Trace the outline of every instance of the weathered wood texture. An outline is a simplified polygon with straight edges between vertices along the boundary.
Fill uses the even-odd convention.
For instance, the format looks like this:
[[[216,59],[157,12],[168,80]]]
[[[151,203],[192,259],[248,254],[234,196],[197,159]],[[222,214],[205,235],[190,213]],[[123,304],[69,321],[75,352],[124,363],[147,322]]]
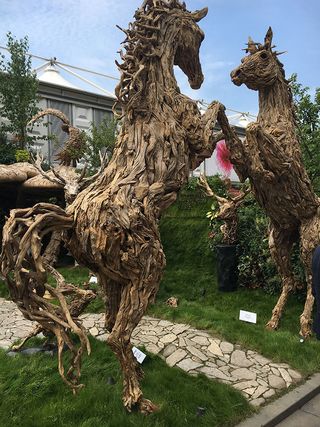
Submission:
[[[238,191],[236,196],[231,194],[231,183],[229,179],[229,188],[227,188],[229,194],[227,198],[219,196],[211,189],[204,175],[200,175],[199,182],[200,187],[203,189],[206,195],[215,199],[218,203],[219,209],[215,214],[215,218],[219,220],[224,221],[220,228],[222,235],[223,240],[222,243],[226,245],[233,245],[237,243],[238,221],[238,210],[247,194],[250,192],[250,189],[244,189],[244,191]]]
[[[70,122],[66,115],[60,111],[52,108],[48,108],[37,113],[29,122],[28,125],[31,125],[41,118],[47,115],[52,115],[58,118],[62,121],[61,129],[68,134],[68,139],[65,144],[63,149],[58,153],[56,157],[60,162],[60,164],[67,166],[76,166],[76,162],[79,161],[84,154],[86,146],[85,139],[82,131],[75,127],[71,126]]]
[[[63,295],[59,295],[60,306],[52,307],[33,289],[39,289],[39,283],[53,294],[54,290],[46,284],[46,272],[50,271],[40,255],[40,239],[48,229],[65,228],[65,241],[78,262],[89,267],[97,276],[106,296],[106,326],[110,332],[108,343],[118,358],[123,372],[123,402],[128,411],[135,407],[144,413],[155,411],[155,404],[143,398],[139,383],[141,372],[131,350],[130,339],[132,332],[155,297],[165,264],[165,258],[160,240],[158,224],[161,213],[176,200],[177,193],[188,178],[190,170],[211,154],[222,135],[212,132],[218,115],[224,108],[220,103],[213,103],[202,117],[195,102],[181,94],[173,73],[174,63],[188,76],[191,88],[199,88],[203,80],[199,56],[199,50],[204,34],[196,23],[206,15],[207,9],[192,13],[186,10],[185,5],[176,0],[146,0],[135,14],[135,20],[125,32],[124,52],[120,52],[123,63],[119,65],[122,80],[115,91],[122,111],[123,123],[111,161],[98,180],[80,193],[65,213],[54,206],[39,205],[29,212],[14,211],[7,224],[2,257],[2,269],[9,282],[12,296],[26,316],[35,319],[55,333],[58,339],[60,375],[76,390],[81,353],[88,345],[79,321],[71,316]],[[72,349],[74,356],[71,366],[74,376],[64,375],[61,356],[64,341]],[[70,331],[78,333],[82,346],[77,350],[72,342]],[[25,257],[29,257],[28,272],[24,267]],[[10,273],[13,269],[16,281],[10,280]],[[26,237],[22,237],[21,228],[26,227]]]
[[[259,91],[259,113],[257,122],[248,125],[246,132],[246,139],[242,142],[228,126],[226,119],[221,115],[220,121],[225,132],[230,134],[227,138],[227,145],[231,154],[231,160],[242,181],[249,177],[256,198],[270,219],[269,243],[271,254],[276,264],[283,283],[282,293],[274,309],[267,327],[273,329],[277,328],[288,294],[295,286],[295,280],[290,262],[290,255],[293,243],[300,241],[301,251],[301,258],[305,268],[308,287],[305,307],[300,319],[301,323],[300,334],[306,338],[310,333],[313,298],[311,291],[311,259],[313,250],[320,241],[319,200],[314,193],[302,161],[299,140],[297,134],[291,91],[285,76],[283,65],[278,58],[279,53],[272,50],[272,31],[270,27],[262,44],[253,42],[250,38],[247,47],[248,55],[243,58],[240,66],[231,72],[232,82],[237,85],[245,84],[248,88]]]

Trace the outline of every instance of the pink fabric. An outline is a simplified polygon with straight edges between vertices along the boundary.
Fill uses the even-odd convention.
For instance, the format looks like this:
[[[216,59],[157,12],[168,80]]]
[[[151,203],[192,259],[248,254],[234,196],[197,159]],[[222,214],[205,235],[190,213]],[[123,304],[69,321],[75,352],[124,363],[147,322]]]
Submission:
[[[231,162],[230,161],[230,154],[225,142],[225,140],[222,140],[217,143],[216,150],[216,156],[218,167],[224,174],[226,176],[230,176],[233,166]]]

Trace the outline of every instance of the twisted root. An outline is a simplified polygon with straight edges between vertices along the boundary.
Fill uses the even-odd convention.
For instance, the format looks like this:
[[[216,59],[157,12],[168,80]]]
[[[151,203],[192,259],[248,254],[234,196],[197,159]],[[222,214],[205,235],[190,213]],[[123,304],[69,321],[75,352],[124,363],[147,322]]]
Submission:
[[[66,283],[62,275],[46,262],[41,254],[42,244],[42,238],[48,233],[58,230],[66,230],[73,227],[73,217],[69,215],[60,207],[46,203],[40,203],[29,209],[16,209],[12,211],[3,231],[3,246],[0,258],[2,272],[7,282],[12,299],[26,318],[32,321],[36,321],[41,325],[35,330],[50,332],[56,336],[58,348],[58,364],[59,372],[64,382],[75,392],[84,386],[79,383],[82,353],[86,351],[90,354],[90,344],[85,330],[78,317],[82,310],[96,295],[90,290],[81,289],[71,284]],[[70,365],[65,375],[62,353],[65,345],[69,348],[72,354]],[[56,283],[56,288],[47,283],[48,273],[52,275]],[[76,344],[72,338],[72,332],[80,339],[80,345]],[[52,302],[43,297],[46,291],[53,297]]]

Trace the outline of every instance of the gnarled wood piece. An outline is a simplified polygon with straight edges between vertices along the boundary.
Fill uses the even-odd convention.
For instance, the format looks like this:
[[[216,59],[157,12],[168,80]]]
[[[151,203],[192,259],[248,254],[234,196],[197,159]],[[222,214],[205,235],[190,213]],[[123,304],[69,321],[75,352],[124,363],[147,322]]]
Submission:
[[[238,85],[245,84],[248,88],[259,91],[259,113],[257,122],[249,125],[246,131],[246,139],[242,142],[229,127],[225,117],[220,113],[220,123],[226,135],[227,145],[231,154],[231,159],[242,180],[249,178],[257,201],[263,207],[271,222],[269,240],[270,250],[282,280],[283,287],[281,295],[273,311],[272,317],[266,326],[271,329],[277,328],[288,294],[296,286],[290,262],[290,255],[293,243],[300,240],[301,256],[305,269],[308,289],[304,312],[301,317],[301,335],[306,337],[310,334],[311,317],[313,301],[311,290],[311,262],[313,249],[320,243],[319,200],[314,193],[302,161],[299,139],[297,135],[291,91],[285,76],[283,66],[277,57],[279,53],[272,50],[272,31],[270,27],[263,44],[255,43],[250,39],[246,51],[250,54],[243,58],[240,66],[231,72],[231,77],[234,84]]]
[[[250,191],[249,187],[243,191],[239,191],[237,195],[233,197],[229,192],[229,197],[227,198],[219,196],[213,192],[208,183],[204,175],[201,174],[198,182],[200,186],[204,191],[207,196],[212,197],[218,202],[219,208],[218,212],[215,213],[215,218],[223,221],[224,223],[220,228],[223,238],[223,243],[227,245],[232,245],[237,242],[238,220],[238,210],[243,202],[245,197]],[[229,191],[231,186],[231,182],[230,184]]]
[[[203,80],[199,56],[199,50],[204,34],[196,23],[207,13],[206,9],[191,14],[178,0],[147,0],[135,14],[135,20],[125,32],[126,36],[124,47],[125,53],[121,53],[123,64],[118,64],[122,75],[116,91],[118,102],[122,109],[123,123],[112,158],[98,179],[78,195],[67,211],[59,213],[60,225],[67,228],[64,237],[66,244],[78,262],[89,267],[96,275],[104,291],[108,313],[106,320],[110,333],[108,343],[119,360],[123,374],[123,403],[129,411],[136,407],[143,413],[153,412],[157,407],[143,397],[139,382],[141,371],[133,355],[130,340],[132,332],[155,297],[165,264],[165,258],[160,240],[158,225],[161,213],[176,200],[177,193],[188,178],[190,170],[212,154],[216,143],[222,137],[212,133],[218,115],[225,108],[217,102],[210,105],[206,114],[202,116],[195,102],[181,94],[173,74],[173,64],[178,65],[188,77],[191,87],[199,88]],[[44,325],[46,321],[38,314],[50,318],[50,325],[58,340],[59,350],[66,343],[74,353],[71,369],[76,372],[69,384],[75,388],[81,354],[70,341],[69,330],[73,330],[80,336],[82,352],[86,343],[84,333],[76,319],[72,319],[62,295],[59,299],[60,305],[54,308],[34,296],[35,283],[54,292],[46,286],[44,276],[48,268],[40,255],[39,238],[45,231],[56,229],[46,220],[54,217],[54,206],[43,213],[38,205],[34,224],[31,220],[32,212],[23,213],[30,219],[27,239],[21,238],[22,254],[16,257],[7,249],[8,245],[14,245],[14,235],[19,235],[20,230],[17,221],[24,214],[18,211],[6,227],[5,251],[2,255],[2,264],[9,281],[9,271],[14,271],[18,282],[12,291],[19,294],[15,299],[26,316],[35,315]],[[32,267],[26,277],[23,264],[27,256]],[[64,376],[61,361],[61,355],[59,351],[59,371]],[[19,293],[21,288],[26,295],[25,301]],[[35,282],[30,283],[31,269]],[[39,310],[39,305],[44,306],[43,314]],[[32,299],[32,305],[23,303]],[[32,247],[31,258],[28,252]]]

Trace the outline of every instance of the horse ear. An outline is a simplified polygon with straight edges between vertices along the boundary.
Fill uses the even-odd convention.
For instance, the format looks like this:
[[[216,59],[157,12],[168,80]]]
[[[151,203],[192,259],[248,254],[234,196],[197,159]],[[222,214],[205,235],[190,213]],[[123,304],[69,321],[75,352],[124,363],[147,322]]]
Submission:
[[[198,22],[206,16],[208,12],[208,8],[206,7],[202,9],[191,13],[191,15],[192,19],[196,22]]]
[[[258,51],[258,47],[257,49],[256,45],[250,36],[249,35],[247,46],[249,47],[245,50],[249,53],[252,54]]]
[[[264,41],[264,48],[270,50],[271,50],[273,34],[272,28],[270,26],[266,34]]]

